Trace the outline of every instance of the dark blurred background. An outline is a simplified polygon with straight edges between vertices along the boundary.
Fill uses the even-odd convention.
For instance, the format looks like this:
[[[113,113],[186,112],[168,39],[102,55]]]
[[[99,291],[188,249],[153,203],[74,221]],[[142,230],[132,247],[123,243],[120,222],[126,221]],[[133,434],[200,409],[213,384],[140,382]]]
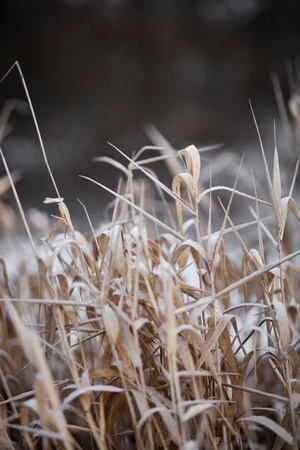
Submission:
[[[289,97],[286,64],[294,64],[300,53],[300,2],[295,0],[28,0],[0,0],[0,79],[15,61],[19,61],[32,99],[53,173],[60,189],[75,217],[82,214],[82,207],[75,201],[78,196],[96,215],[110,197],[98,188],[79,178],[79,174],[88,175],[116,189],[119,173],[107,165],[91,162],[93,156],[105,155],[123,160],[106,142],[111,142],[130,155],[144,145],[151,143],[143,130],[146,124],[152,123],[176,149],[192,144],[199,146],[225,142],[225,148],[240,153],[258,149],[257,138],[248,102],[251,99],[263,137],[267,140],[273,136],[273,119],[279,119],[271,79],[271,72],[279,76],[285,98]],[[56,196],[46,171],[31,115],[22,109],[11,116],[11,132],[1,144],[11,170],[21,168],[23,176],[17,187],[25,207],[43,207],[44,196]],[[10,98],[27,99],[16,67],[0,84],[0,109]],[[161,167],[157,169],[162,177],[167,170]],[[0,173],[5,173],[1,165]]]

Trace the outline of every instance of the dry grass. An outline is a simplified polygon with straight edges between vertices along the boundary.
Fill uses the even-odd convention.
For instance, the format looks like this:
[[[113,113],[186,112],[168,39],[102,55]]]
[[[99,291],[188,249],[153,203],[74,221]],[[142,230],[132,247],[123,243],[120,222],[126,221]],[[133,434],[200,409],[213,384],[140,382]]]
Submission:
[[[265,170],[268,192],[259,193],[254,180],[242,165],[236,167],[232,187],[214,186],[212,180],[227,164],[232,173],[232,161],[224,154],[205,164],[202,151],[192,146],[178,152],[160,149],[160,155],[142,160],[144,148],[132,160],[123,154],[129,164],[122,166],[108,158],[104,160],[119,167],[126,176],[116,192],[111,222],[94,229],[86,236],[75,230],[67,208],[57,189],[58,198],[46,201],[58,203],[59,214],[49,233],[44,237],[42,251],[38,251],[24,213],[23,218],[33,248],[32,265],[21,261],[16,275],[8,274],[5,258],[0,259],[0,447],[6,449],[185,449],[297,449],[300,441],[299,316],[299,235],[289,222],[293,216],[300,217],[293,195],[298,163],[285,193],[276,144],[272,171],[268,167],[262,145],[261,160]],[[148,163],[165,158],[173,175],[172,188],[166,187],[148,167]],[[159,202],[146,195],[142,181],[137,190],[135,175],[138,169],[150,180],[157,191],[162,212],[152,213]],[[8,177],[13,181],[1,150]],[[238,214],[230,214],[237,201]],[[248,177],[252,183],[239,182]],[[250,205],[252,220],[248,219]]]

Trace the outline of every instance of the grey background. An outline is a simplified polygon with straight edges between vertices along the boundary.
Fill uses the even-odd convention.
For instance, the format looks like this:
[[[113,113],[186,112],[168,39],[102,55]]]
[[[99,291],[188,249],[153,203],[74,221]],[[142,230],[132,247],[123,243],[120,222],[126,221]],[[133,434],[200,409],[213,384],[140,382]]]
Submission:
[[[29,89],[55,179],[75,218],[82,214],[82,208],[76,201],[77,196],[87,205],[94,217],[100,217],[103,205],[111,198],[98,188],[79,178],[79,174],[87,175],[115,189],[120,173],[106,165],[91,162],[91,157],[105,155],[124,161],[106,142],[110,141],[129,155],[150,142],[144,131],[145,124],[152,122],[176,149],[191,144],[200,146],[223,142],[226,148],[240,154],[244,151],[252,153],[258,149],[257,138],[248,102],[251,99],[264,138],[271,148],[274,118],[279,121],[270,75],[276,72],[280,79],[285,97],[289,97],[286,69],[287,60],[294,65],[300,49],[299,29],[300,17],[299,1],[203,0],[172,1],[138,0],[72,0],[58,1],[52,0],[20,1],[2,0],[0,8],[0,77],[5,74],[15,60],[19,61]],[[26,207],[33,206],[51,211],[51,207],[42,206],[44,198],[55,194],[43,162],[32,119],[28,111],[16,111],[11,118],[11,133],[4,139],[2,146],[11,169],[20,168],[23,175],[17,186],[22,201]],[[0,109],[10,98],[26,99],[18,71],[14,69],[0,85]],[[156,167],[160,177],[169,182],[167,170],[163,165]],[[5,173],[1,164],[0,173]]]

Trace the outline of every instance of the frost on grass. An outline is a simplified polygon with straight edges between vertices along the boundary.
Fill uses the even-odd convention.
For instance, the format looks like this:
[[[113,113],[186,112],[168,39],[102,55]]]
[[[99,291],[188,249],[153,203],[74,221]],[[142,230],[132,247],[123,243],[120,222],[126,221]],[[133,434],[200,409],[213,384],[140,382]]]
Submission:
[[[97,158],[98,162],[113,164],[125,176],[115,193],[96,180],[89,180],[114,195],[111,221],[94,227],[84,206],[91,232],[84,234],[74,228],[67,206],[56,188],[56,198],[46,198],[46,203],[57,203],[58,214],[51,228],[42,238],[42,246],[37,246],[31,234],[34,223],[40,216],[36,213],[25,214],[14,190],[18,206],[32,249],[31,261],[23,261],[21,253],[14,271],[8,270],[11,254],[0,259],[0,447],[7,449],[174,449],[186,450],[207,449],[293,449],[299,446],[300,426],[299,341],[299,239],[297,228],[300,216],[294,191],[298,167],[296,162],[293,176],[285,180],[280,165],[280,155],[275,141],[272,170],[268,165],[262,144],[262,161],[266,175],[266,190],[259,189],[257,181],[245,167],[223,152],[208,164],[203,157],[203,151],[192,145],[178,152],[168,148],[142,148],[132,159],[120,151],[126,161],[124,165],[109,158]],[[174,178],[170,188],[158,179],[149,164],[162,160],[166,162]],[[227,169],[234,174],[230,187],[212,181]],[[0,203],[3,212],[1,224],[6,231],[13,211]],[[0,192],[16,181],[6,165],[7,177],[1,180]],[[160,155],[142,159],[144,150],[158,150]],[[137,181],[136,173],[142,173],[148,183]]]

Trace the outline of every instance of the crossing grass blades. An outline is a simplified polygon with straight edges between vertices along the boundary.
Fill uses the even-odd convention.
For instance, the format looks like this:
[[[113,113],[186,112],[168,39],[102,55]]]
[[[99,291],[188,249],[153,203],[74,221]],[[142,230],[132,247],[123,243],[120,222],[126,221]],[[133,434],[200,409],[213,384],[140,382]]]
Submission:
[[[32,246],[32,265],[20,263],[17,275],[9,275],[4,257],[0,258],[0,447],[6,449],[165,449],[195,450],[226,449],[297,449],[300,441],[300,394],[299,369],[300,295],[298,211],[294,195],[298,165],[294,160],[294,175],[286,178],[280,167],[276,140],[274,145],[272,170],[268,167],[262,142],[260,158],[265,170],[266,190],[261,189],[249,170],[247,184],[240,182],[240,174],[248,170],[241,164],[232,165],[232,158],[224,151],[207,163],[208,154],[192,145],[178,152],[170,148],[152,147],[153,157],[143,158],[146,147],[130,158],[123,153],[124,165],[109,158],[97,158],[101,164],[110,163],[121,170],[123,177],[116,192],[110,191],[115,199],[111,220],[96,227],[90,222],[90,233],[84,235],[74,228],[68,209],[54,182],[26,85],[22,77],[44,156],[58,197],[45,200],[57,204],[59,214],[43,241],[42,251],[38,251],[2,150],[1,156]],[[165,160],[173,175],[171,187],[158,180],[148,164]],[[157,192],[152,203],[144,196],[142,185],[136,190],[138,172],[151,182]],[[227,167],[235,173],[231,186],[213,185],[213,179]],[[292,99],[298,103],[293,109],[295,121],[289,130],[299,131],[299,97]],[[230,212],[237,201],[239,215]],[[91,181],[104,189],[100,179]],[[287,192],[281,187],[286,181]]]

